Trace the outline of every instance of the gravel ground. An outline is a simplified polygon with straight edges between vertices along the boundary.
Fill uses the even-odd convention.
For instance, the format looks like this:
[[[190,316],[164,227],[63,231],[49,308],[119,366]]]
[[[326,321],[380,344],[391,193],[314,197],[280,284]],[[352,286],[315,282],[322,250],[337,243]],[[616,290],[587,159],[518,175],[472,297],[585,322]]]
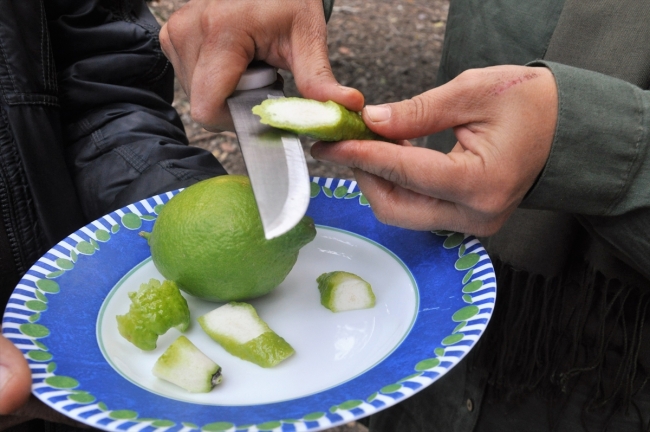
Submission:
[[[410,98],[433,87],[439,62],[448,9],[448,0],[336,0],[336,5],[328,26],[328,43],[333,71],[340,83],[357,88],[363,93],[368,104],[374,104],[397,101]],[[189,100],[177,83],[174,105],[181,116],[191,144],[209,150],[231,174],[245,174],[246,170],[235,134],[230,132],[216,133],[208,132],[191,120]],[[352,172],[347,168],[317,161],[309,155],[310,140],[304,139],[303,145],[310,175],[322,177],[352,178]],[[188,0],[158,0],[149,2],[151,10],[162,24],[165,20]],[[368,431],[363,425],[353,422],[327,430],[327,432],[363,432]],[[280,71],[285,79],[285,93],[289,96],[299,96],[290,72]],[[423,145],[423,140],[415,140],[414,145]]]

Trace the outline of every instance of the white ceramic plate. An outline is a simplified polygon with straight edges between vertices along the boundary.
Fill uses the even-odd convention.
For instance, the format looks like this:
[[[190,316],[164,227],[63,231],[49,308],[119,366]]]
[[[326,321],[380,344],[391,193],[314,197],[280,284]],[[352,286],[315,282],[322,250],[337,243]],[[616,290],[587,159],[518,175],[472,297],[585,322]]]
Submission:
[[[162,279],[151,260],[146,242],[137,233],[142,230],[150,231],[159,210],[176,192],[149,198],[112,213],[84,227],[55,246],[30,269],[14,291],[3,318],[3,333],[25,353],[33,372],[33,392],[51,407],[81,422],[109,431],[179,430],[282,431],[321,430],[361,418],[395,404],[427,386],[454,367],[476,343],[490,319],[497,294],[492,263],[477,239],[456,233],[408,231],[379,223],[353,181],[314,178],[309,214],[317,224],[317,238],[302,249],[292,272],[273,293],[251,301],[262,318],[294,347],[297,353],[274,368],[265,369],[231,356],[204,334],[194,319],[218,306],[186,295],[194,321],[185,335],[223,368],[224,381],[208,394],[191,394],[150,374],[154,362],[179,333],[174,328],[159,339],[156,351],[142,352],[118,334],[115,316],[126,313],[130,303],[127,294],[152,278]],[[333,269],[354,272],[371,283],[378,302],[373,309],[333,313],[321,306],[315,278]]]

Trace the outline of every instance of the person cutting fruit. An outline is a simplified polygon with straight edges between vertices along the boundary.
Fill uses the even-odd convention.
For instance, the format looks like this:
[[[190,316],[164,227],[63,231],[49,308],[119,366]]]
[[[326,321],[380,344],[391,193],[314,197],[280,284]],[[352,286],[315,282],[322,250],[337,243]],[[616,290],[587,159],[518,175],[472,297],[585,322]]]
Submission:
[[[650,423],[650,339],[645,328],[650,302],[650,157],[648,150],[650,127],[650,58],[647,50],[649,10],[643,2],[602,0],[586,3],[575,0],[518,1],[452,0],[437,87],[403,102],[363,107],[363,95],[336,82],[327,59],[325,21],[321,1],[218,1],[194,0],[173,15],[161,33],[161,43],[190,99],[193,117],[212,131],[232,127],[225,101],[251,59],[264,60],[274,66],[291,70],[302,97],[323,101],[331,100],[361,114],[371,130],[400,144],[370,140],[314,144],[313,157],[350,166],[359,185],[378,218],[386,223],[419,230],[447,229],[480,236],[493,259],[498,277],[499,294],[493,319],[483,340],[465,361],[428,389],[370,418],[370,431],[647,430]],[[429,148],[413,147],[405,140],[429,135]]]

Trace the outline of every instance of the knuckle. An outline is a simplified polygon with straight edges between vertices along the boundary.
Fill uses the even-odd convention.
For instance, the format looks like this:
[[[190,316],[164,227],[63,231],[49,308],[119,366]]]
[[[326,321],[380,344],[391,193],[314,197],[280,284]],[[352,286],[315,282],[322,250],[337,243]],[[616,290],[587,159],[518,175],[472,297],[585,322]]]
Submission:
[[[370,203],[375,216],[381,223],[389,225],[393,224],[395,213],[393,207],[388,200],[377,207],[372,207],[372,203]]]
[[[190,115],[193,121],[203,126],[208,126],[214,123],[215,117],[213,108],[211,109],[203,104],[191,103],[190,110]]]
[[[330,68],[329,69],[329,64],[323,63],[323,64],[311,71],[310,70],[311,75],[309,80],[304,80],[302,76],[295,79],[301,79],[301,84],[305,93],[310,94],[314,93],[325,83],[332,81],[334,78]]]
[[[168,30],[167,23],[162,28],[159,34],[159,41],[162,51],[168,58],[170,54],[174,49],[173,44],[172,44]]]
[[[217,13],[208,13],[210,12],[201,14],[199,23],[201,31],[205,34],[212,34],[213,30],[217,30],[223,28],[228,28],[228,26],[222,26],[221,18],[221,14]]]
[[[491,218],[499,214],[503,209],[501,201],[499,198],[492,196],[488,197],[482,196],[475,196],[471,205],[474,210],[485,217]]]
[[[409,123],[415,127],[417,136],[419,136],[418,131],[425,128],[425,127],[431,119],[431,113],[430,104],[427,98],[422,95],[418,95],[408,100],[408,107],[406,115],[410,118]]]
[[[504,220],[496,219],[497,220],[492,220],[488,222],[485,222],[479,225],[476,230],[476,235],[480,237],[488,237],[496,234],[500,229],[505,221]]]
[[[479,69],[469,69],[464,71],[460,74],[453,80],[459,84],[471,87],[474,87],[478,82],[482,80],[483,72]]]
[[[186,25],[185,14],[182,8],[171,15],[165,25],[170,40],[178,36],[182,36],[185,32]]]

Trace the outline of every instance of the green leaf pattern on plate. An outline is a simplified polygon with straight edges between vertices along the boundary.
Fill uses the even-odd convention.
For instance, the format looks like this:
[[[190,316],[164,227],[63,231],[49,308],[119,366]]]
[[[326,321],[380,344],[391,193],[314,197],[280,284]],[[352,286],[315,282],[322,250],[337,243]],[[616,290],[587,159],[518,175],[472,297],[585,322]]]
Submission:
[[[106,242],[110,240],[110,234],[107,230],[103,229],[99,229],[94,232],[97,241],[104,242]]]
[[[86,392],[81,392],[77,393],[74,393],[67,396],[68,399],[74,402],[81,404],[88,404],[92,403],[96,401],[96,398],[92,395]]]
[[[317,197],[320,193],[320,188],[318,184],[314,182],[310,182],[310,197],[313,198]]]
[[[25,306],[36,313],[28,317],[25,323],[18,327],[21,333],[33,339],[33,348],[26,353],[27,357],[33,361],[41,363],[47,362],[45,369],[48,375],[43,382],[51,387],[63,391],[69,391],[67,398],[74,403],[82,405],[95,404],[96,409],[105,412],[110,419],[147,422],[154,428],[167,428],[175,426],[175,422],[165,419],[139,418],[138,412],[128,409],[111,409],[103,402],[98,402],[95,396],[79,388],[81,384],[75,378],[55,375],[56,363],[52,361],[55,357],[39,339],[47,338],[51,332],[44,326],[37,323],[41,312],[47,311],[48,295],[54,295],[60,292],[61,287],[54,279],[69,271],[73,271],[77,260],[95,253],[100,247],[98,242],[106,243],[123,227],[129,230],[136,230],[141,228],[144,221],[153,221],[165,204],[158,204],[145,214],[141,215],[131,212],[120,214],[116,219],[104,219],[108,223],[105,228],[98,228],[85,240],[78,241],[70,251],[70,259],[59,257],[54,261],[58,267],[35,282],[36,287],[35,298],[25,301]],[[393,383],[385,383],[381,389],[367,396],[365,400],[355,399],[345,401],[330,408],[332,413],[362,409],[372,403],[384,403],[382,399],[406,390],[406,384],[422,378],[424,374],[440,366],[447,350],[465,339],[465,334],[460,331],[467,327],[467,322],[480,313],[480,308],[473,304],[473,295],[485,288],[481,279],[474,279],[474,270],[483,255],[475,252],[466,253],[468,248],[467,242],[472,238],[460,233],[440,230],[431,232],[435,235],[446,237],[442,245],[448,249],[458,248],[458,259],[455,264],[456,271],[464,271],[462,297],[468,305],[453,313],[452,320],[459,323],[452,333],[441,340],[440,345],[433,350],[434,357],[423,359],[413,365],[413,373]],[[256,429],[262,431],[281,429],[283,424],[291,424],[294,428],[298,423],[328,421],[327,414],[323,412],[311,412],[298,419],[272,420],[256,425],[237,425],[224,421],[217,421],[201,426],[187,422],[182,422],[182,426],[187,430],[219,431]],[[363,193],[345,183],[339,183],[333,190],[328,186],[320,186],[316,177],[310,184],[310,194],[313,199],[322,193],[328,198],[343,199],[357,199],[360,206],[370,206]]]
[[[324,185],[320,186],[316,181],[310,182],[311,192],[311,198],[317,197],[320,193],[322,191],[326,197],[340,199],[351,199],[358,198],[359,205],[365,206],[369,206],[369,203],[363,194],[359,191],[352,191],[350,186],[345,184],[338,184],[332,192],[331,185],[328,185],[329,178]]]
[[[142,225],[142,220],[140,216],[134,213],[125,213],[121,219],[122,225],[126,228],[131,230],[135,230],[139,229]]]
[[[55,263],[58,267],[63,270],[70,270],[74,268],[74,264],[72,260],[65,259],[63,258],[58,258]]]
[[[41,301],[45,303],[49,302],[48,301],[47,297],[39,290],[36,290],[35,293],[36,298]]]
[[[156,215],[160,214],[160,212],[164,206],[164,204],[159,204],[155,206],[153,210]],[[198,426],[195,426],[195,428],[198,428]]]
[[[58,270],[60,271],[56,271],[49,273],[46,277],[49,279],[54,279],[60,276],[65,273],[65,270]]]
[[[348,191],[348,188],[344,186],[340,186],[335,189],[333,194],[335,198],[340,199],[346,196]]]

